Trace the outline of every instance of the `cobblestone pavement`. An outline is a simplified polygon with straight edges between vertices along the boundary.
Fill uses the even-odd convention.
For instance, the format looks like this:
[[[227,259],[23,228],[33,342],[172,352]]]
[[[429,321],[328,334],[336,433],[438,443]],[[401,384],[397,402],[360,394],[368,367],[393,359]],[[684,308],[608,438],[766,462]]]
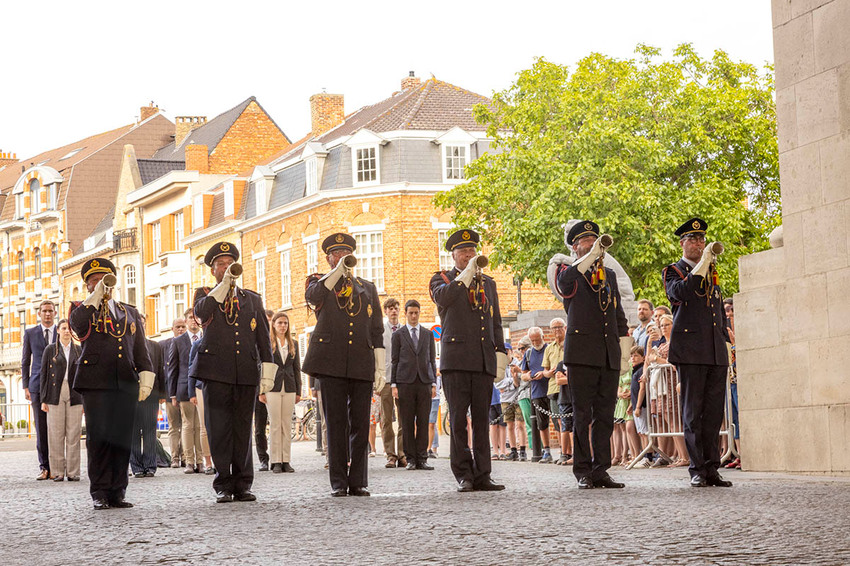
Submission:
[[[506,492],[457,494],[446,457],[433,460],[435,472],[384,469],[382,457],[370,459],[370,498],[332,498],[322,458],[312,442],[293,445],[294,474],[257,473],[254,486],[258,502],[214,504],[210,476],[182,474],[183,470],[160,469],[155,478],[131,479],[126,498],[137,505],[132,509],[95,512],[91,508],[86,477],[79,483],[34,482],[37,469],[35,452],[27,441],[0,442],[0,515],[3,521],[0,552],[2,566],[113,564],[268,564],[284,562],[307,564],[567,564],[850,564],[850,478],[806,477],[733,471],[724,475],[736,484],[732,489],[690,489],[685,469],[613,470],[612,476],[627,483],[625,490],[577,490],[570,468],[529,463],[493,462],[493,477],[507,485]],[[443,438],[441,455],[448,452],[448,438]]]

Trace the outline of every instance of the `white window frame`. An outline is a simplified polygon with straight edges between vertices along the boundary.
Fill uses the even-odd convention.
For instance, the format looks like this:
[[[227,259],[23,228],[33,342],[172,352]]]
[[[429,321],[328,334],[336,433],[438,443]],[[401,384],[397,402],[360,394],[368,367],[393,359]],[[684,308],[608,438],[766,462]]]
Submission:
[[[30,182],[28,187],[30,195],[30,210],[31,214],[38,214],[41,210],[40,195],[44,187],[41,182],[38,178],[33,178]],[[34,190],[32,189],[33,183],[38,183],[37,188]]]
[[[318,157],[312,157],[305,160],[306,176],[306,196],[318,193]]]
[[[286,250],[280,251],[281,279],[281,308],[288,308],[292,306],[291,291],[291,282],[292,278],[291,267],[291,250]]]
[[[181,317],[187,308],[187,294],[186,285],[182,284],[172,285],[172,293],[174,309],[174,315],[171,320]],[[182,300],[177,296],[181,291],[183,295]]]
[[[194,197],[193,202],[193,208],[192,212],[193,220],[193,230],[196,231],[203,229],[204,218],[203,203],[203,195],[199,194]]]
[[[447,271],[454,267],[454,261],[451,252],[445,249],[445,243],[449,234],[449,228],[442,229],[441,227],[437,232],[439,263],[439,269]]]
[[[357,242],[357,257],[358,261],[355,270],[355,275],[373,282],[379,292],[384,292],[384,269],[383,246],[383,230],[360,230],[356,231],[352,228],[352,234]]]
[[[352,181],[354,187],[367,186],[380,184],[380,157],[379,144],[371,144],[367,145],[358,145],[351,148],[352,153],[351,157],[352,165]],[[365,151],[370,151],[374,152],[374,179],[360,180],[359,177],[360,170],[359,165],[363,159],[360,154]]]
[[[128,265],[124,267],[124,276],[125,298],[126,302],[133,305],[137,305],[136,290],[137,292],[136,273],[136,269],[135,265]],[[133,292],[133,296],[131,301],[130,293],[131,289]]]
[[[224,186],[224,217],[233,216],[235,213],[234,188],[233,181],[228,181]]]
[[[268,200],[267,190],[266,189],[267,183],[265,179],[259,179],[254,182],[255,190],[255,197],[256,215],[258,216],[267,212]]]
[[[25,206],[24,193],[23,192],[15,194],[15,206],[16,208],[15,219],[23,219],[25,215]]]
[[[151,224],[152,228],[152,241],[153,255],[154,261],[158,261],[160,256],[162,252],[161,229],[161,223],[162,222],[158,221]]]
[[[57,206],[58,195],[59,187],[59,183],[52,183],[47,186],[47,200],[46,209],[51,210],[55,210]]]
[[[265,306],[266,302],[266,274],[265,253],[263,256],[255,259],[256,287],[257,285],[256,291],[261,297]]]
[[[318,243],[316,239],[305,243],[305,254],[307,274],[310,275],[318,272]]]
[[[457,184],[466,182],[464,170],[465,166],[469,163],[470,144],[451,144],[445,143],[442,149],[442,168],[443,182]],[[462,157],[451,154],[456,150],[462,150],[464,155]]]
[[[153,317],[154,315],[153,327],[155,332],[159,334],[160,328],[160,322],[162,318],[160,311],[162,304],[159,293],[152,296],[154,302]]]
[[[51,258],[51,275],[59,275],[59,251],[58,247],[55,243],[50,246]],[[0,281],[0,285],[2,285],[2,281]]]
[[[182,247],[182,241],[184,237],[184,215],[183,210],[173,214],[174,229],[175,243],[175,250],[180,250]]]

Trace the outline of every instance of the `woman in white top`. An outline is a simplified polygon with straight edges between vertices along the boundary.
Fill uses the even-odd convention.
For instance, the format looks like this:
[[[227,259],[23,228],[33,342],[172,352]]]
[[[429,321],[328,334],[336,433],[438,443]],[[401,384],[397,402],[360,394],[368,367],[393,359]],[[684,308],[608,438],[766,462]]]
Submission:
[[[266,404],[269,417],[270,430],[269,434],[271,471],[276,473],[295,472],[290,463],[292,417],[295,404],[300,401],[302,385],[300,360],[296,343],[291,338],[289,318],[282,310],[273,314],[270,332],[270,337],[274,361],[278,366],[273,389],[267,393],[259,396],[259,400]]]
[[[62,481],[66,477],[71,481],[80,481],[80,443],[83,406],[80,394],[73,390],[71,380],[73,376],[72,370],[80,354],[80,346],[72,342],[68,321],[64,319],[57,324],[58,342],[47,346],[43,354],[40,382],[40,393],[42,401],[42,410],[47,412],[48,444],[50,467],[54,481]]]

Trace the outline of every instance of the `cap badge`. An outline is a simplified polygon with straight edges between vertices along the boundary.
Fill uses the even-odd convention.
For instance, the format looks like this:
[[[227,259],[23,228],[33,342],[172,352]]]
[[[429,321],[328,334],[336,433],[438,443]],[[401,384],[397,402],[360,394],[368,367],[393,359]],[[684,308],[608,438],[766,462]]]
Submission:
[[[91,265],[92,268],[96,268],[100,266],[99,262],[96,260],[92,260],[90,265]]]
[[[462,239],[465,240],[469,240],[471,237],[470,233],[468,231],[464,231],[462,234]]]
[[[342,234],[337,234],[336,238],[335,236],[335,241],[338,243],[342,243],[344,240],[344,238]]]
[[[700,222],[697,220],[695,220],[692,224],[693,229],[695,229],[695,230],[700,228]]]
[[[224,243],[220,245],[220,250],[224,252],[230,251],[229,250],[230,248],[229,244],[225,243]]]
[[[592,230],[592,224],[588,223],[587,222],[584,226],[585,229],[588,230]]]

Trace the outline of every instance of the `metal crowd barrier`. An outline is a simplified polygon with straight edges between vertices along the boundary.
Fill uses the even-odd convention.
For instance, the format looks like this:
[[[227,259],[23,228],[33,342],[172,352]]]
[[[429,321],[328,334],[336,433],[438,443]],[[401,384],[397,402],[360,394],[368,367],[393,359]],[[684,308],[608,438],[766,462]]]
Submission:
[[[681,396],[678,389],[679,381],[675,366],[668,364],[652,364],[644,367],[644,375],[649,377],[646,388],[647,408],[646,418],[647,422],[649,443],[638,456],[634,458],[626,468],[631,469],[648,454],[652,452],[669,461],[674,459],[662,450],[658,444],[657,439],[679,437],[684,439]],[[731,373],[727,374],[723,422],[721,426],[720,437],[726,437],[726,449],[719,460],[723,462],[733,456],[738,457],[734,442],[735,432],[731,417]]]
[[[7,403],[0,405],[0,414],[2,414],[2,427],[0,427],[0,438],[9,437],[20,438],[35,434],[35,428],[32,416],[31,404],[27,402],[21,403]]]

